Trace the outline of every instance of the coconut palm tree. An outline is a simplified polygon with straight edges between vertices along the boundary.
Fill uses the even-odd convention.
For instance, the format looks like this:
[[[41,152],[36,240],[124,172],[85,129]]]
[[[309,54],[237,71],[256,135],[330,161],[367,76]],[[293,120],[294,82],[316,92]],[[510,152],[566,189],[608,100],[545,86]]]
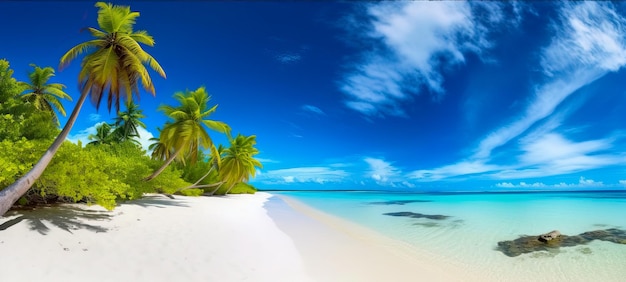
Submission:
[[[41,175],[69,133],[87,96],[90,96],[97,109],[103,97],[107,96],[109,111],[114,100],[118,109],[120,97],[127,96],[128,100],[132,94],[139,96],[139,83],[147,91],[155,96],[155,89],[144,63],[148,65],[160,75],[165,78],[164,71],[155,59],[142,49],[140,43],[150,46],[154,46],[154,39],[145,31],[134,31],[133,26],[139,16],[139,12],[131,12],[129,6],[120,6],[99,2],[94,5],[99,8],[97,21],[100,29],[88,27],[88,31],[96,38],[80,44],[72,48],[61,58],[60,63],[62,69],[81,54],[86,53],[82,61],[79,76],[79,87],[81,94],[74,109],[62,131],[38,162],[33,167],[30,171],[0,192],[0,215],[4,214],[33,184]]]
[[[214,171],[218,171],[221,164],[221,155],[224,151],[224,147],[220,144],[217,148],[215,146],[211,146],[211,151],[210,149],[211,154],[208,162],[210,166],[209,170],[200,178],[196,182],[191,185],[180,190],[196,188],[206,188],[210,187],[219,186],[223,184],[222,180],[216,183],[205,185],[199,185],[199,183],[207,177]]]
[[[213,146],[213,142],[206,129],[207,128],[230,136],[230,127],[225,123],[208,119],[208,117],[216,111],[217,105],[207,109],[210,98],[203,86],[194,91],[177,92],[173,97],[181,104],[177,107],[166,105],[159,106],[159,110],[164,112],[172,121],[167,122],[160,134],[159,139],[162,144],[171,152],[163,165],[151,175],[144,179],[147,181],[151,180],[157,176],[168,166],[175,160],[184,164],[187,160],[192,164],[197,161],[198,151],[201,148],[208,149]]]
[[[236,184],[243,182],[247,182],[250,178],[255,176],[257,167],[261,168],[262,164],[253,156],[259,153],[258,149],[254,148],[256,144],[256,135],[246,136],[239,134],[236,137],[230,141],[230,147],[224,150],[224,156],[222,157],[220,169],[220,176],[223,182],[230,186],[229,187],[224,194],[228,194]],[[215,189],[211,194],[215,193],[219,189]]]
[[[119,111],[114,123],[115,127],[114,133],[121,142],[128,140],[132,140],[138,143],[138,141],[133,137],[140,137],[138,131],[139,126],[146,129],[146,125],[139,119],[146,117],[142,113],[142,111],[137,104],[133,103],[133,101],[129,99],[126,105],[126,111]]]
[[[94,141],[88,143],[89,145],[93,145],[110,144],[114,142],[118,142],[120,140],[116,140],[116,136],[113,134],[111,125],[107,123],[102,123],[96,127],[96,134],[90,134],[88,137],[89,140],[93,140]]]
[[[24,88],[24,93],[20,95],[22,99],[34,105],[35,108],[41,111],[49,111],[52,115],[53,121],[60,125],[60,123],[55,111],[58,111],[61,115],[66,116],[66,113],[60,99],[66,99],[72,102],[72,98],[62,90],[67,87],[59,83],[48,83],[49,79],[55,75],[54,69],[50,67],[41,68],[33,64],[29,65],[35,69],[29,74],[29,82],[19,82],[19,86]]]

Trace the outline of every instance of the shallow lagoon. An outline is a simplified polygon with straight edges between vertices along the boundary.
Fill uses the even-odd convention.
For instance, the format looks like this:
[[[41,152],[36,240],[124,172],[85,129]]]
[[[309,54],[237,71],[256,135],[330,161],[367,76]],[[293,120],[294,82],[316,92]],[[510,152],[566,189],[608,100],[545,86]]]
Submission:
[[[370,192],[280,192],[322,211],[351,221],[412,245],[419,249],[431,252],[434,260],[446,260],[480,273],[490,280],[509,281],[623,281],[626,276],[626,244],[597,240],[570,247],[552,248],[511,257],[498,250],[498,242],[516,239],[525,235],[539,235],[556,229],[565,235],[577,235],[585,232],[614,228],[626,230],[626,191],[613,192],[599,191],[595,192],[542,192],[520,193],[392,193]]]

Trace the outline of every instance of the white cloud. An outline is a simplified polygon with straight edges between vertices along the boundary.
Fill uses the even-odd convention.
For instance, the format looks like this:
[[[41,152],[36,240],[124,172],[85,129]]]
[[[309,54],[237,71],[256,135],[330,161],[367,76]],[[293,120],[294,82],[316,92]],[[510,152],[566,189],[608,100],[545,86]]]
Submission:
[[[521,134],[538,121],[552,114],[558,106],[569,96],[577,90],[603,76],[610,71],[616,71],[626,63],[626,22],[613,9],[612,5],[608,2],[577,2],[574,4],[566,3],[561,10],[560,20],[554,27],[555,36],[549,46],[543,50],[541,64],[545,73],[554,79],[537,89],[534,100],[528,106],[525,113],[520,118],[488,135],[480,144],[474,157],[479,158],[488,158],[492,150],[508,142]]]
[[[562,4],[559,20],[553,24],[554,36],[549,45],[541,51],[541,65],[547,77],[545,84],[537,86],[533,97],[523,113],[505,125],[493,131],[480,141],[472,156],[458,163],[430,170],[414,171],[411,176],[425,180],[434,180],[472,174],[477,174],[496,179],[510,179],[556,175],[577,172],[617,164],[625,163],[623,155],[608,152],[615,140],[611,138],[575,142],[555,132],[561,126],[562,112],[557,112],[557,107],[562,105],[563,101],[582,87],[591,83],[611,71],[616,71],[626,64],[626,21],[615,12],[610,2],[573,2]],[[519,147],[514,147],[507,155],[513,155],[520,151],[519,161],[512,164],[490,165],[495,162],[491,152],[522,136]],[[536,127],[535,131],[527,132],[532,127]]]
[[[78,133],[72,135],[72,134],[68,135],[67,140],[73,143],[78,144],[78,140],[79,141],[81,142],[83,146],[92,141],[88,139],[89,134],[90,135],[97,134],[96,127],[106,122],[99,122],[90,127],[86,128],[82,130],[78,131]]]
[[[262,163],[279,163],[280,161],[275,160],[271,159],[261,158],[255,157],[255,159],[256,159]]]
[[[302,58],[302,56],[300,54],[296,53],[281,53],[283,54],[279,54],[274,58],[280,62],[284,64],[289,64],[299,62]]]
[[[418,179],[422,181],[430,181],[437,180],[454,177],[462,175],[468,175],[485,173],[489,172],[496,171],[503,169],[502,167],[495,165],[490,165],[485,163],[481,161],[462,161],[458,163],[437,168],[428,170],[419,170],[409,173],[408,176],[412,178]]]
[[[305,183],[309,182],[322,184],[325,183],[340,182],[344,181],[348,174],[346,171],[324,167],[299,167],[297,168],[292,168],[275,170],[265,171],[262,175],[257,178],[257,180],[267,183]]]
[[[626,186],[626,180],[619,180],[619,184]]]
[[[319,115],[326,115],[326,113],[319,108],[315,106],[309,105],[304,105],[300,108],[303,110],[307,112],[313,113]]]
[[[496,187],[505,188],[540,188],[547,187],[549,186],[545,184],[540,182],[530,183],[523,182],[519,182],[519,184],[515,184],[508,182],[501,182],[503,183],[498,183],[497,182]]]
[[[625,48],[626,38],[626,21],[615,11],[611,2],[575,2],[565,3],[561,11],[561,21],[555,28],[556,36],[544,52],[542,59],[542,65],[546,74],[552,75],[577,69],[593,67],[606,71],[616,71],[626,64],[626,52]]]
[[[96,128],[106,122],[99,122],[90,127],[84,129],[79,131],[75,134],[71,135],[71,133],[66,139],[71,142],[77,144],[79,140],[83,145],[83,146],[92,141],[88,139],[88,136],[97,133]],[[140,136],[138,140],[143,150],[144,150],[150,154],[148,147],[153,141],[148,140],[153,137],[152,133],[138,126],[138,132]]]
[[[152,154],[149,150],[149,146],[154,142],[149,139],[154,137],[152,133],[143,128],[139,127],[138,126],[137,130],[140,137],[137,139],[139,142],[143,150],[145,150],[148,154]]]
[[[101,115],[99,114],[93,113],[89,115],[89,120],[93,122],[97,122],[101,120]]]
[[[539,182],[530,183],[524,182],[519,182],[518,184],[514,184],[510,182],[504,182],[498,183],[494,186],[501,188],[591,188],[608,187],[602,182],[595,181],[591,179],[587,179],[584,177],[580,177],[578,183],[566,183],[562,182],[557,184],[549,185]]]
[[[363,57],[361,62],[346,76],[341,84],[341,89],[347,96],[346,106],[367,115],[383,114],[404,115],[404,111],[400,106],[401,102],[409,99],[410,95],[418,94],[421,88],[427,89],[437,98],[445,92],[442,86],[443,81],[442,70],[464,63],[466,54],[471,53],[480,54],[492,45],[487,38],[490,29],[483,25],[489,24],[493,30],[504,19],[501,3],[473,4],[468,2],[424,1],[410,1],[406,2],[384,2],[370,5],[367,12],[371,20],[368,36],[370,46],[374,46]],[[480,16],[472,14],[472,6],[482,8]]]
[[[393,166],[388,162],[381,159],[367,157],[363,160],[369,165],[369,171],[367,172],[367,176],[373,179],[378,183],[382,183],[391,182],[395,181],[399,174],[399,170]]]

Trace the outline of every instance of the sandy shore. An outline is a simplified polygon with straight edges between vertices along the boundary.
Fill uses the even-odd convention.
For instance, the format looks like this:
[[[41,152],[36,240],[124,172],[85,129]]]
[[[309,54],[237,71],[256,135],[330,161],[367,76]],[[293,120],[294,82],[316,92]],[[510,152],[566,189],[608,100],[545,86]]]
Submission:
[[[13,212],[0,219],[0,272],[3,281],[255,281],[478,281],[473,274],[460,271],[458,267],[433,258],[432,254],[419,253],[399,243],[352,224],[317,211],[288,198],[284,202],[267,193],[258,193],[254,195],[236,195],[224,197],[179,197],[175,199],[153,196],[121,206],[110,212],[97,207],[74,205],[42,209],[28,212]]]

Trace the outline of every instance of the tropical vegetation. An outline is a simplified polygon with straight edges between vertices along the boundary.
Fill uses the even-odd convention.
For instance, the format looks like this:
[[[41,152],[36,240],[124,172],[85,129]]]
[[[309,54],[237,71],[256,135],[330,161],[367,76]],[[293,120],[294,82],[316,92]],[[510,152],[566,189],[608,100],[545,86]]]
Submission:
[[[257,153],[255,136],[238,135],[234,140],[230,135],[231,129],[225,122],[208,119],[217,109],[217,105],[209,106],[210,97],[203,86],[195,90],[174,93],[179,105],[162,105],[158,108],[170,119],[159,130],[159,136],[148,152],[139,145],[140,128],[147,129],[142,111],[132,98],[139,97],[139,86],[152,95],[156,92],[147,68],[165,78],[165,72],[154,58],[145,51],[141,45],[154,46],[154,39],[145,31],[137,31],[132,28],[140,14],[127,7],[98,2],[98,28],[87,28],[94,39],[75,45],[60,58],[61,69],[83,54],[78,78],[80,95],[63,129],[59,129],[60,122],[57,114],[67,115],[60,100],[72,100],[63,90],[65,85],[51,82],[56,71],[51,67],[34,66],[28,82],[16,81],[7,59],[0,60],[0,168],[0,216],[17,202],[18,206],[71,202],[95,203],[111,210],[120,201],[137,199],[146,193],[154,193],[190,195],[240,193],[254,193],[255,188],[246,183],[261,165],[254,157]],[[99,123],[95,134],[89,135],[89,144],[75,143],[65,140],[76,119],[87,96],[97,109],[105,98],[109,112],[114,105],[117,115],[111,123]],[[227,136],[230,141],[229,147],[216,146],[207,129]],[[126,110],[120,110],[120,104],[124,104]]]

